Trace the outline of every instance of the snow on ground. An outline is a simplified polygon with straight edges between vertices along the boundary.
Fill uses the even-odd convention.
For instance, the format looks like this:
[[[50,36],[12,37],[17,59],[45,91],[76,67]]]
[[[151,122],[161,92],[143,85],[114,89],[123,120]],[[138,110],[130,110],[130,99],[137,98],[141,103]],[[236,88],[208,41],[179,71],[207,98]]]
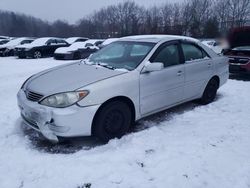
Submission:
[[[214,103],[206,106],[200,106],[193,103],[188,103],[150,117],[137,123],[136,129],[119,140],[113,140],[103,146],[92,138],[74,140],[58,145],[52,145],[44,140],[35,132],[24,126],[21,122],[16,102],[16,94],[24,80],[31,75],[44,69],[69,62],[56,61],[49,58],[38,60],[18,60],[14,58],[0,58],[0,65],[0,184],[0,188],[75,188],[80,187],[103,188],[162,188],[166,187],[187,188],[199,188],[203,187],[216,188],[250,188],[250,97],[250,82],[246,81],[229,80],[227,84],[220,89],[217,99]]]

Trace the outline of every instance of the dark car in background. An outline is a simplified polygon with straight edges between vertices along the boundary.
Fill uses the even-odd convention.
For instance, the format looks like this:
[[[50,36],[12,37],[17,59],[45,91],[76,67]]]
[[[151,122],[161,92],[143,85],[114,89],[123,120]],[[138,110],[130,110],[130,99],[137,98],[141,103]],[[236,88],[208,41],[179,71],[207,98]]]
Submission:
[[[15,48],[19,45],[28,44],[35,40],[33,38],[21,37],[22,38],[17,38],[10,40],[9,41],[5,43],[0,45],[0,56],[13,56],[15,51]]]
[[[250,76],[250,27],[244,27],[240,28],[237,28],[232,31],[229,35],[228,40],[230,48],[224,51],[224,55],[228,57],[229,59],[229,69],[230,73],[239,74],[249,74]]]
[[[71,38],[67,38],[66,41],[67,43],[72,44],[76,42],[84,42],[88,40],[88,38],[82,37],[69,37]]]
[[[99,49],[100,48],[95,45],[99,43],[97,42],[103,42],[99,40],[95,40],[91,39],[93,40],[88,40],[84,42],[77,42],[72,44],[71,46],[67,47],[58,48],[55,52],[54,54],[54,58],[58,60],[68,60],[79,59],[83,59],[88,57],[93,53],[99,50]]]
[[[59,38],[47,37],[43,37],[45,38],[40,38],[33,41],[32,43],[24,45],[18,46],[16,49],[16,53],[19,58],[37,58],[48,57],[52,57],[56,49],[62,47],[66,47],[70,45],[64,40]]]

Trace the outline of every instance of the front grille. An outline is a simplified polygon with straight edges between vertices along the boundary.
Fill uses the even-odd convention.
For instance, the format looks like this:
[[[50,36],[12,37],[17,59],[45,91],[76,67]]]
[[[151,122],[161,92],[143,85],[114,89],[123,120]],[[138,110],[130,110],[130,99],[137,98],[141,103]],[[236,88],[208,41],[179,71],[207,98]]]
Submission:
[[[43,95],[30,91],[26,91],[26,96],[28,100],[35,102],[37,102],[44,97]]]
[[[238,64],[243,64],[241,65],[247,64],[250,60],[249,58],[242,58],[234,57],[230,57],[229,59],[229,63]]]

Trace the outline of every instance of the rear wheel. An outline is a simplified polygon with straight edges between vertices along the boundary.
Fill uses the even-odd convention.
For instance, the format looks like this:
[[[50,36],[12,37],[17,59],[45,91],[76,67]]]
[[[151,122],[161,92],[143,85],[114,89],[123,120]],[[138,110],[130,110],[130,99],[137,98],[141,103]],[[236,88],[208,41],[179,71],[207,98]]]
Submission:
[[[216,80],[218,79],[214,79],[214,78],[210,80],[207,85],[204,92],[202,97],[199,102],[200,102],[200,103],[205,105],[210,103],[213,102],[216,96],[219,85],[218,81]]]
[[[33,53],[33,57],[37,59],[41,58],[42,56],[41,52],[40,51],[36,51]]]
[[[126,103],[119,101],[114,101],[107,104],[100,109],[97,114],[94,120],[93,127],[93,135],[97,137],[101,140],[105,142],[107,142],[111,139],[116,138],[121,138],[129,129],[131,125],[132,121],[132,116],[131,111],[129,107]]]

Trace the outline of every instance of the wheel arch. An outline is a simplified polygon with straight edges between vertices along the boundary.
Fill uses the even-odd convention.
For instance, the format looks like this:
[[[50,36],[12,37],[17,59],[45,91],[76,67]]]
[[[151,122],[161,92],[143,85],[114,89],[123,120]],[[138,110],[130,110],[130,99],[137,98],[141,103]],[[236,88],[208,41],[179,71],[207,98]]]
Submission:
[[[134,103],[129,97],[123,96],[115,96],[117,97],[113,97],[104,102],[98,109],[95,114],[92,122],[91,129],[91,134],[93,134],[93,126],[97,116],[101,109],[102,109],[108,104],[111,102],[117,101],[121,101],[127,104],[129,107],[131,111],[132,117],[132,122],[136,121],[135,120],[136,115],[136,111]]]
[[[213,79],[215,79],[216,80],[218,84],[218,89],[220,86],[220,79],[218,75],[214,75],[209,81]]]

